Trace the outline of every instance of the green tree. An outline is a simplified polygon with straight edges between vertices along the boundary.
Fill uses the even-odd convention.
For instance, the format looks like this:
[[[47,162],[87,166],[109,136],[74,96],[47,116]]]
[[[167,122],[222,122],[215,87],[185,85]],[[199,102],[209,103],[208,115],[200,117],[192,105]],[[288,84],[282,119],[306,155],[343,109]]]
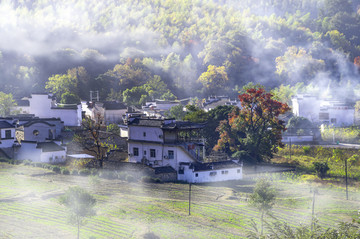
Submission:
[[[166,117],[173,118],[175,118],[177,120],[183,120],[184,116],[185,118],[186,112],[182,109],[185,107],[181,104],[174,106],[170,108],[169,112],[166,112]]]
[[[198,79],[199,82],[203,84],[204,89],[205,93],[212,95],[215,95],[219,90],[220,88],[223,92],[227,87],[227,83],[229,80],[224,66],[220,66],[218,67],[213,65],[209,65],[206,72],[203,72]]]
[[[263,233],[264,219],[264,215],[269,213],[270,209],[271,210],[275,203],[276,199],[276,191],[275,189],[268,180],[264,179],[259,179],[261,180],[258,180],[254,188],[254,192],[251,194],[250,199],[250,205],[251,205],[258,209],[260,213],[261,227],[261,236]]]
[[[216,150],[222,150],[229,154],[233,154],[239,152],[245,152],[250,156],[249,159],[254,162],[260,162],[271,158],[278,148],[284,146],[281,141],[282,137],[282,133],[286,129],[283,121],[279,119],[279,115],[285,113],[290,109],[287,104],[282,103],[272,99],[272,94],[266,92],[263,88],[257,89],[248,89],[245,94],[238,95],[241,102],[241,110],[236,106],[230,114],[228,119],[221,121],[219,126],[217,129],[220,135],[217,145],[213,148]]]
[[[45,88],[50,90],[51,93],[55,94],[55,96],[59,99],[61,99],[62,94],[67,93],[77,94],[76,93],[78,84],[77,79],[70,75],[66,74],[57,74],[51,76],[46,83]]]
[[[77,227],[77,238],[80,239],[80,227],[84,222],[84,218],[92,216],[96,214],[93,208],[96,204],[96,200],[93,196],[83,189],[77,186],[71,187],[66,191],[64,195],[60,197],[59,202],[64,205],[69,209],[70,217],[70,223],[76,223]]]
[[[3,92],[0,92],[0,116],[3,117],[8,116],[12,113],[17,113],[15,112],[11,112],[13,106],[14,107],[17,105],[11,93],[7,94]]]
[[[299,130],[302,130],[303,134],[309,134],[314,130],[314,126],[307,118],[299,116],[294,116],[290,118],[287,125],[286,124],[287,131],[288,133],[293,134],[297,134]]]
[[[80,98],[76,95],[72,93],[68,92],[66,92],[62,94],[61,97],[60,103],[65,104],[76,104],[80,103]]]

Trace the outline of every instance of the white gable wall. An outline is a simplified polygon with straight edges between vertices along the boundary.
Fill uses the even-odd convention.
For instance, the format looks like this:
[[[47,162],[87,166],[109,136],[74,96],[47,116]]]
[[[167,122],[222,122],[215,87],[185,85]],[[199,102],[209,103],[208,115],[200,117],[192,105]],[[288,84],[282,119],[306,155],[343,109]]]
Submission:
[[[163,142],[163,134],[162,129],[155,127],[132,126],[131,126],[130,126],[128,131],[129,139],[133,140],[137,140],[153,142]],[[145,132],[145,137],[144,135]]]
[[[191,168],[190,170],[188,165],[184,165],[184,174],[178,174],[178,180],[187,181],[187,182],[196,183],[218,182],[220,181],[239,180],[243,178],[242,167],[240,166],[236,168],[230,168],[213,170],[201,171],[196,171],[194,172]]]

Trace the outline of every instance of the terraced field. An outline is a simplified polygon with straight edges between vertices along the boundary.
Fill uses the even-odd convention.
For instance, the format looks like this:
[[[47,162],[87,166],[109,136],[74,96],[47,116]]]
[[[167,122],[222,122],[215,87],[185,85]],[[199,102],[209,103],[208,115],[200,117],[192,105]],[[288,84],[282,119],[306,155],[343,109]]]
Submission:
[[[70,186],[78,185],[90,191],[97,198],[96,216],[88,219],[86,224],[81,227],[80,238],[246,238],[246,232],[250,227],[250,219],[258,220],[258,214],[257,210],[249,206],[246,200],[254,185],[254,181],[247,180],[213,185],[192,185],[192,195],[191,216],[188,215],[188,184],[172,184],[131,183],[119,180],[109,180],[98,178],[94,181],[89,177],[59,175],[44,169],[18,165],[0,164],[0,238],[76,238],[76,227],[67,223],[67,209],[58,203],[58,198]],[[278,203],[273,210],[273,214],[277,219],[286,221],[292,225],[309,224],[311,219],[312,189],[314,185],[297,182],[286,182],[279,180],[274,180],[279,193]],[[360,200],[359,193],[353,189],[350,193],[350,201],[345,201],[345,192],[340,188],[325,188],[320,186],[319,192],[316,196],[315,211],[320,224],[325,227],[332,227],[341,221],[348,221],[357,216],[357,211],[360,207]]]

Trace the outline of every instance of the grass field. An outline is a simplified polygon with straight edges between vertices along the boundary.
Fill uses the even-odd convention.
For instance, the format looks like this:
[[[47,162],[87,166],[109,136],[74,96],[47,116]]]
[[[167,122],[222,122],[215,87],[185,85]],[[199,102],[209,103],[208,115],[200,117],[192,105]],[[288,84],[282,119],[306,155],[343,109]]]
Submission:
[[[210,185],[192,185],[192,192],[191,216],[188,215],[188,193],[189,185],[185,184],[165,183],[161,184],[143,183],[131,183],[119,180],[108,180],[100,178],[55,174],[49,170],[29,166],[0,163],[0,238],[76,238],[76,227],[67,222],[67,209],[58,203],[58,199],[68,187],[78,185],[88,190],[97,199],[96,216],[89,218],[86,224],[81,227],[80,238],[246,238],[246,232],[250,227],[250,220],[254,219],[258,223],[259,215],[257,210],[249,206],[246,198],[250,195],[255,182],[250,180]],[[277,203],[273,210],[273,214],[277,219],[285,221],[291,225],[310,224],[311,220],[312,188],[318,187],[315,204],[315,213],[321,225],[325,227],[334,227],[339,221],[350,221],[358,216],[357,212],[360,207],[360,195],[355,188],[351,188],[349,201],[345,200],[344,188],[331,184],[331,187],[326,187],[321,184],[307,183],[302,180],[288,180],[291,176],[269,175],[278,192]]]

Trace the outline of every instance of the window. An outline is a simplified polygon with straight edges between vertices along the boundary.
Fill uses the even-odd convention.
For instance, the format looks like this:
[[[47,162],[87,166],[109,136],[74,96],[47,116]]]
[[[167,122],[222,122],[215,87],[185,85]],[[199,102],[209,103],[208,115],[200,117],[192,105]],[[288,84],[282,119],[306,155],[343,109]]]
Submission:
[[[143,152],[144,156],[146,156],[147,152],[145,149]]]
[[[135,156],[139,156],[139,149],[136,147],[134,147],[133,150],[133,155]]]
[[[210,176],[216,176],[217,174],[216,170],[215,172],[210,172]]]
[[[242,171],[239,169],[237,169],[237,173],[240,173]]]
[[[150,157],[151,157],[155,158],[156,156],[156,154],[155,149],[150,149]]]
[[[143,137],[146,137],[146,132],[143,132]]]
[[[329,113],[319,113],[319,120],[323,121],[324,120],[329,120]]]
[[[33,133],[34,136],[38,136],[39,135],[39,131],[38,130],[34,130]]]
[[[228,171],[226,169],[225,171],[221,171],[222,174],[228,174]]]
[[[336,124],[336,118],[331,118],[331,121],[329,121],[333,124]]]
[[[198,173],[197,174],[196,172],[195,177],[198,177]]]
[[[174,159],[174,151],[172,150],[168,150],[168,158],[170,159]]]
[[[5,130],[5,138],[11,138],[11,130]]]

